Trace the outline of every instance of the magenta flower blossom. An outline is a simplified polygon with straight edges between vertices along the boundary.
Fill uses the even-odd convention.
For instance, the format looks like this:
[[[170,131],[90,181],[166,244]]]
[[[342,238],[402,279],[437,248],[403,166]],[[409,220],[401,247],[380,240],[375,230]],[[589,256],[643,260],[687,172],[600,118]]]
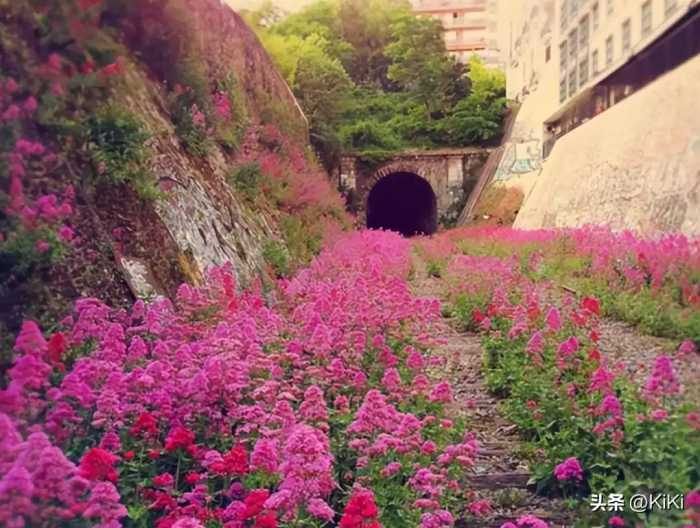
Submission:
[[[553,307],[547,312],[545,320],[548,330],[554,332],[558,332],[562,327],[561,317],[559,311]]]
[[[335,513],[331,507],[323,500],[318,498],[313,498],[308,502],[307,508],[310,514],[315,517],[329,522],[333,520]]]
[[[555,467],[554,472],[555,477],[560,481],[579,480],[583,480],[583,470],[578,459],[574,457],[570,457]]]

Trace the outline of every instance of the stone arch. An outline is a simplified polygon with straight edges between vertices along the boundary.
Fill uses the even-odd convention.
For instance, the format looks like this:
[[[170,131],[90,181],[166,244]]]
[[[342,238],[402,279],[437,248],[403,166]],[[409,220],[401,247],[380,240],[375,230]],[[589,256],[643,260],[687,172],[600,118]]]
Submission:
[[[406,160],[395,160],[379,167],[367,180],[366,187],[367,185],[368,192],[383,178],[393,173],[398,173],[402,172],[415,174],[429,183],[434,193],[437,195],[437,190],[429,174],[420,163],[416,163]]]
[[[438,216],[437,194],[429,179],[419,168],[409,163],[395,162],[378,169],[368,181],[366,201],[367,227],[371,229],[385,229],[399,232],[406,237],[420,234],[432,234],[437,230]]]

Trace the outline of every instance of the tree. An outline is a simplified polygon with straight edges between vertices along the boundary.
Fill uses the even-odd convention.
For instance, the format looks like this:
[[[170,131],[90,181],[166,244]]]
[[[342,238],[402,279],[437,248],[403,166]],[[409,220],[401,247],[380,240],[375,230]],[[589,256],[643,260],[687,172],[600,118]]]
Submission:
[[[425,104],[431,113],[445,113],[449,107],[466,94],[468,84],[463,77],[463,68],[451,57],[447,54],[442,36],[442,25],[437,21],[408,14],[395,21],[391,28],[392,43],[386,47],[386,53],[392,62],[388,69],[388,77],[404,90],[412,94],[415,99]]]
[[[350,76],[356,84],[372,85],[386,89],[392,89],[392,84],[387,75],[387,71],[391,61],[385,52],[386,46],[390,43],[392,36],[389,29],[394,22],[403,16],[410,16],[411,11],[410,4],[405,0],[341,0],[339,14],[340,32],[344,40],[351,44],[353,52],[349,62],[345,63],[346,68]]]
[[[324,40],[317,35],[311,35],[306,40],[297,61],[291,84],[293,90],[312,126],[323,124],[332,125],[336,122],[346,103],[352,85],[351,81],[339,60],[328,55],[324,50]]]
[[[469,71],[468,75],[471,83],[471,93],[457,104],[445,124],[445,128],[450,141],[457,144],[468,144],[490,140],[498,136],[501,131],[506,104],[505,89],[505,76],[501,70],[486,67],[477,56],[473,56],[469,63]]]

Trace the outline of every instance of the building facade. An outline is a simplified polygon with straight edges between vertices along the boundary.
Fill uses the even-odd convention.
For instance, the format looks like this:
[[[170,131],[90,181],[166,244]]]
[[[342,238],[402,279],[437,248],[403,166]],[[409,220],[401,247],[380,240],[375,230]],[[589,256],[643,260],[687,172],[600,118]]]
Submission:
[[[695,55],[700,44],[697,22],[697,2],[693,0],[560,0],[557,13],[558,96],[559,108],[545,119],[545,133],[549,138],[543,154],[547,157],[556,139],[626,98],[636,91]]]
[[[518,113],[495,176],[497,183],[519,186],[526,196],[515,223],[519,227],[561,227],[597,223],[646,231],[675,230],[696,234],[700,231],[700,101],[696,97],[700,76],[700,0],[524,0],[504,14],[502,44],[509,98],[515,101]]]
[[[444,39],[448,52],[461,62],[466,63],[473,54],[480,56],[488,66],[501,66],[501,55],[498,46],[498,14],[499,0],[413,0],[413,10],[416,15],[430,17],[440,21],[444,29]]]

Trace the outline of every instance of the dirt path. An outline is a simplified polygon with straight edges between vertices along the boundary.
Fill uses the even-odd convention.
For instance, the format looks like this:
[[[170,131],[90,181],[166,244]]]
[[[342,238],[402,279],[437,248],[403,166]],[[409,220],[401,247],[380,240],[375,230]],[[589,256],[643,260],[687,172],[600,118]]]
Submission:
[[[537,496],[528,484],[530,477],[527,463],[519,456],[521,445],[516,427],[503,418],[498,411],[498,400],[489,393],[486,387],[482,367],[483,355],[479,335],[459,332],[451,320],[445,317],[435,325],[435,337],[441,338],[442,343],[435,352],[446,358],[446,364],[433,374],[452,383],[455,396],[455,404],[452,410],[455,414],[466,418],[468,429],[474,432],[481,447],[481,451],[467,485],[476,492],[478,498],[489,498],[494,509],[488,516],[478,518],[468,513],[460,526],[488,528],[499,528],[504,522],[513,520],[522,515],[531,514],[549,522],[552,528],[573,526],[567,517],[565,508],[561,501]],[[441,297],[441,280],[427,276],[423,262],[416,256],[412,284],[415,294],[424,297]]]

